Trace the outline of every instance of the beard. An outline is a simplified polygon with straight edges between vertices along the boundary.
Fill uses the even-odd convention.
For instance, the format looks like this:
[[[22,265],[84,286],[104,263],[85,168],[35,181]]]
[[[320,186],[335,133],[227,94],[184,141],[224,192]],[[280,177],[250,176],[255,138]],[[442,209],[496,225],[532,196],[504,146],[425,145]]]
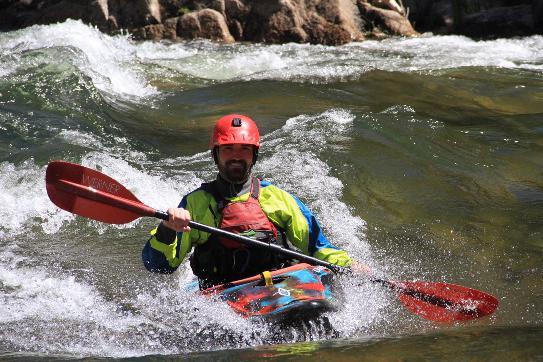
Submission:
[[[230,160],[223,165],[219,165],[219,171],[221,175],[225,180],[235,184],[239,184],[245,182],[248,177],[250,169],[246,161],[242,160]]]

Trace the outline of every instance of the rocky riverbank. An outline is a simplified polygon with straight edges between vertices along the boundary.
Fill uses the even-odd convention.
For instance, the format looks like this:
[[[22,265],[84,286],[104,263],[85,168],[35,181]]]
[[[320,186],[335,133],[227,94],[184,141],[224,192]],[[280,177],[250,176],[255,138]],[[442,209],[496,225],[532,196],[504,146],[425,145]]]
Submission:
[[[392,35],[409,36],[428,31],[440,34],[462,34],[478,38],[539,34],[543,27],[543,0],[454,1],[416,0],[381,0],[93,0],[7,0],[0,4],[0,31],[9,31],[37,24],[47,24],[64,21],[69,18],[78,19],[96,26],[106,33],[115,33],[126,30],[137,39],[158,40],[162,39],[181,40],[204,38],[226,42],[242,41],[276,43],[296,42],[335,45],[372,38],[380,38]]]
[[[418,32],[432,32],[436,34],[458,34],[476,38],[490,39],[502,37],[524,36],[543,33],[543,0],[410,0],[404,0],[404,4],[409,10],[409,19]]]

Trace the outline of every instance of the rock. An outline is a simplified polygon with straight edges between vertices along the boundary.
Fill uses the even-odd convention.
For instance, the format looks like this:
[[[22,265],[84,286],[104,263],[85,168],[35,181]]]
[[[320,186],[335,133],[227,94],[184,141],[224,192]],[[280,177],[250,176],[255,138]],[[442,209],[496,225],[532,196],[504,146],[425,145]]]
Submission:
[[[453,32],[455,24],[455,17],[453,3],[449,0],[404,0],[404,3],[407,8],[407,10],[410,22],[418,32],[432,32],[436,34],[447,34]]]
[[[532,11],[534,22],[534,29],[536,33],[543,33],[543,0],[533,0],[532,3]]]
[[[336,45],[341,45],[352,41],[351,34],[345,29],[339,25],[328,22],[325,21],[322,17],[314,16],[309,23],[304,26],[306,34],[308,35],[308,41],[313,44]]]
[[[364,38],[361,31],[363,25],[365,25],[360,16],[359,10],[355,3],[349,0],[338,0],[336,1],[327,1],[315,2],[314,8],[310,9],[323,17],[332,27],[331,29],[338,29],[334,32],[341,36],[341,33],[346,33],[348,41],[358,41]]]
[[[186,39],[205,38],[230,43],[234,41],[234,39],[230,33],[225,20],[222,14],[215,10],[209,9],[204,9],[186,14],[180,17],[177,23],[177,36]]]
[[[479,0],[475,2],[468,0],[402,0],[409,10],[409,18],[411,22],[418,31],[429,31],[440,34],[460,34],[478,38],[489,38],[532,35],[543,32],[543,0]]]
[[[108,16],[106,23],[106,32],[109,33],[115,32],[119,30],[118,24],[116,18],[113,16]]]
[[[269,0],[265,1],[256,1],[252,4],[250,12],[247,16],[244,28],[244,35],[245,39],[258,42],[275,43],[281,43],[296,42],[300,43],[307,42],[308,36],[302,28],[302,25],[304,21],[303,16],[302,9],[295,6],[291,0]]]
[[[177,26],[179,18],[180,17],[176,17],[172,18],[169,18],[165,20],[164,25],[164,31],[163,38],[172,40],[176,40],[177,38]]]
[[[402,5],[401,7],[395,0],[370,0],[371,5],[381,8],[383,8],[395,11],[401,15],[405,15],[405,10]]]
[[[231,34],[235,40],[240,41],[238,40],[243,40],[244,33],[243,28],[241,24],[238,20],[234,19],[228,22],[228,27]]]
[[[152,24],[154,25],[149,25],[135,29],[132,33],[132,38],[139,40],[152,40],[157,41],[163,39],[165,30],[163,24]]]
[[[160,24],[162,21],[162,17],[160,11],[160,5],[159,0],[107,0],[110,14],[116,17],[119,27],[126,29],[133,29],[139,27],[143,27],[147,25]]]
[[[224,15],[227,22],[228,27],[231,34],[235,40],[243,40],[244,36],[244,31],[243,24],[247,15],[249,14],[250,8],[241,1],[239,0],[224,0]]]
[[[235,19],[239,20],[245,17],[249,12],[250,8],[241,1],[239,0],[224,0],[224,10],[225,8],[224,15],[229,19]]]
[[[37,24],[49,24],[58,22],[62,22],[69,18],[74,19],[80,19],[87,23],[91,23],[99,27],[100,30],[107,31],[111,25],[108,21],[109,14],[106,0],[94,1],[90,3],[84,0],[52,0],[48,2],[27,0],[28,1],[6,1],[0,4],[0,31],[7,31],[21,28]]]
[[[404,16],[393,10],[381,9],[361,0],[357,2],[361,15],[369,20],[382,31],[388,34],[403,36],[413,36],[418,34],[413,28],[408,20]]]
[[[215,10],[223,14],[225,6],[225,0],[185,0],[181,2],[180,6],[188,9],[192,11],[197,11],[205,9],[210,9]]]
[[[358,10],[350,0],[268,0],[266,1],[252,1],[249,13],[246,17],[245,27],[243,26],[244,36],[247,40],[271,43],[297,42],[302,43],[306,42],[330,45],[340,45],[355,40],[363,40],[360,25],[361,21],[358,15]]]
[[[114,33],[120,29],[126,29],[133,34],[136,39],[185,39],[204,38],[228,42],[236,40],[275,43],[293,42],[338,45],[365,39],[363,32],[372,26],[361,15],[355,0],[92,0],[5,0],[0,2],[0,25],[2,30],[9,30],[38,23],[45,24],[64,21],[68,18],[80,19],[86,22],[97,26],[103,31]],[[376,7],[371,7],[364,10],[376,21],[382,23],[382,27],[390,34],[408,34],[402,18],[394,18]],[[396,0],[370,0],[395,10],[387,10],[398,14],[401,10]]]
[[[531,5],[517,5],[519,6],[499,7],[493,8],[465,16],[462,23],[457,24],[456,32],[468,36],[478,38],[491,38],[520,36],[535,32],[535,25]]]

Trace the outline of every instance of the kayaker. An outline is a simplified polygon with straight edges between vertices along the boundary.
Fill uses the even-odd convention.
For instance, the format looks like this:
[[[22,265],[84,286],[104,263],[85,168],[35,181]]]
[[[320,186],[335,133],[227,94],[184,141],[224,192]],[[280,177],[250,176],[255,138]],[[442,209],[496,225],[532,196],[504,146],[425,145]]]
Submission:
[[[348,254],[330,243],[324,235],[318,221],[308,208],[297,198],[267,181],[257,179],[252,174],[252,168],[258,158],[260,143],[259,129],[252,119],[244,115],[232,114],[220,118],[215,124],[210,143],[211,154],[218,168],[216,180],[201,185],[198,189],[184,196],[177,208],[168,208],[169,220],[163,222],[153,231],[142,252],[143,263],[148,270],[161,273],[173,273],[194,247],[190,262],[193,272],[199,279],[202,288],[258,274],[266,270],[273,270],[289,265],[290,261],[263,248],[249,247],[234,241],[192,229],[188,225],[190,220],[209,225],[285,247],[293,246],[304,253],[340,266],[350,266],[352,261]]]

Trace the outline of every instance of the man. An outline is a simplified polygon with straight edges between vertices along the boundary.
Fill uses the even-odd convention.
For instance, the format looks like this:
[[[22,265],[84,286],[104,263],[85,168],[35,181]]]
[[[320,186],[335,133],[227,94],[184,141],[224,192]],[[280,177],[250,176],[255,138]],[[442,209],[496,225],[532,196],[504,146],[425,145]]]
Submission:
[[[349,266],[352,262],[347,253],[332,245],[323,234],[320,226],[314,216],[300,200],[266,181],[260,180],[252,176],[252,168],[257,160],[260,143],[259,131],[253,120],[243,115],[233,114],[220,118],[215,125],[210,144],[211,152],[219,171],[216,180],[202,184],[200,188],[184,196],[178,208],[168,208],[169,220],[163,222],[151,232],[151,237],[143,249],[142,256],[145,267],[152,272],[171,273],[176,270],[188,253],[194,248],[190,261],[193,272],[198,276],[202,288],[258,274],[266,270],[272,270],[288,265],[289,261],[265,248],[251,247],[201,231],[191,229],[188,225],[190,220],[286,247],[289,243],[304,253],[340,266]]]

